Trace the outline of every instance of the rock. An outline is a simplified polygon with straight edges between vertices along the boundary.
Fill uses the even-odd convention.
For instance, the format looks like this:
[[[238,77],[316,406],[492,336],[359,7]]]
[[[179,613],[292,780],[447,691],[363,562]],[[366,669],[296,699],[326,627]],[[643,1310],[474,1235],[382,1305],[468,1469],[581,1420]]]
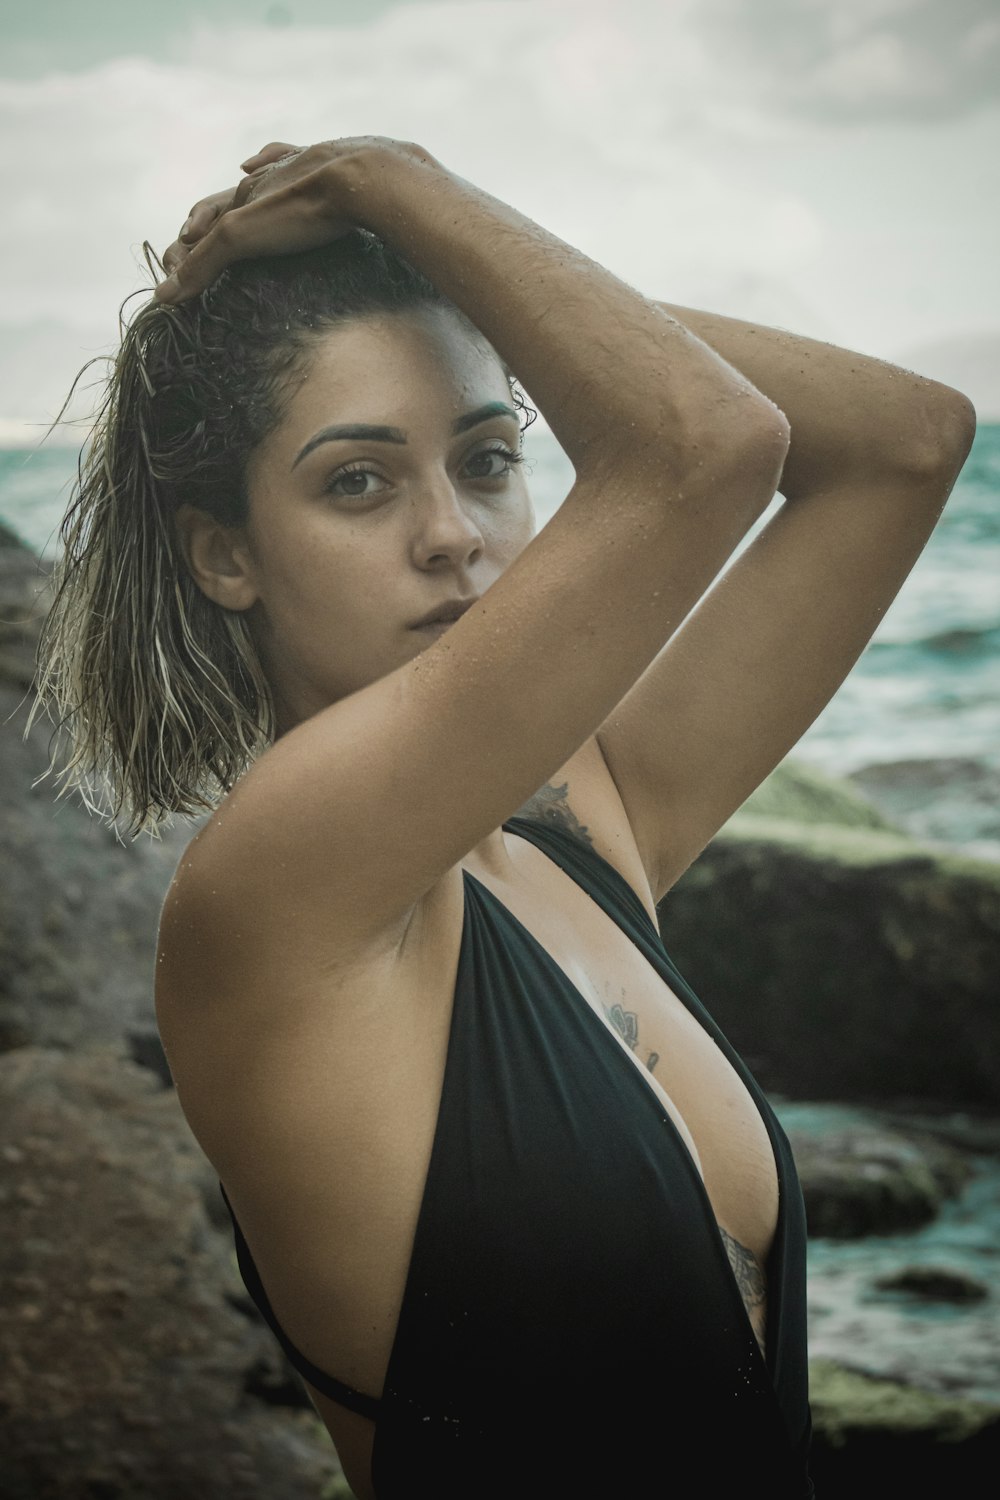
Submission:
[[[35,650],[39,628],[50,598],[50,565],[42,562],[7,527],[0,523],[0,680],[25,692],[33,681]]]
[[[905,759],[865,766],[849,774],[848,780],[888,817],[918,838],[952,847],[965,846],[968,852],[991,851],[994,860],[1000,847],[1000,769],[973,758],[956,756],[925,759]]]
[[[914,1229],[935,1219],[945,1199],[956,1196],[972,1173],[966,1158],[938,1142],[865,1125],[817,1135],[788,1131],[804,1194],[810,1238],[848,1239]]]
[[[183,820],[158,841],[146,837],[126,845],[111,827],[90,814],[74,794],[56,801],[51,779],[35,785],[48,768],[50,725],[38,720],[26,742],[22,737],[43,596],[39,591],[39,564],[33,555],[7,532],[0,535],[0,617],[8,623],[0,629],[0,889],[0,1051],[34,1043],[70,1048],[86,1040],[113,1040],[129,1027],[153,1027],[152,978],[158,913],[177,859],[195,827]]]
[[[1000,866],[929,848],[883,828],[829,823],[802,823],[740,809],[659,904],[660,926],[669,955],[767,1089],[794,1098],[888,1101],[941,1101],[995,1107],[1000,1086]]]
[[[216,1495],[249,1500],[314,1500],[341,1472],[329,1437],[255,1310],[246,1308],[230,1235],[216,1231],[206,1212],[206,1200],[219,1197],[216,1178],[183,1120],[175,1094],[110,1043],[69,1055],[29,1045],[0,1057],[0,1106],[10,1147],[0,1157],[0,1194],[5,1231],[0,1240],[0,1278],[6,1294],[0,1312],[4,1358],[0,1365],[0,1494],[34,1500],[91,1500],[98,1493],[122,1500],[177,1500],[184,1496]]]
[[[72,797],[55,802],[49,785],[31,789],[47,763],[45,727],[37,724],[27,743],[8,725],[0,743],[0,786],[4,787],[0,829],[0,860],[5,874],[0,888],[0,1046],[18,1046],[27,1041],[70,1048],[86,1040],[119,1038],[126,1027],[153,1025],[152,980],[158,914],[177,859],[191,835],[191,827],[176,828],[159,841],[120,842],[112,828],[91,815]],[[9,690],[0,687],[0,717],[13,711]]]
[[[932,1112],[922,1111],[897,1110],[892,1113],[893,1123],[905,1132],[912,1131],[919,1135],[931,1137],[962,1152],[1000,1157],[1000,1116],[983,1108],[975,1111],[943,1109]]]
[[[130,1029],[126,1034],[126,1039],[129,1055],[134,1062],[151,1070],[164,1086],[173,1087],[173,1079],[163,1046],[157,1030],[151,1027]]]
[[[987,1473],[995,1472],[1000,1453],[1000,1406],[929,1393],[910,1386],[873,1378],[827,1361],[813,1361],[810,1366],[810,1387],[814,1429],[811,1469],[818,1497],[851,1496],[851,1500],[883,1500],[887,1494],[906,1496],[908,1500],[928,1500],[932,1497],[980,1493]]]
[[[874,1284],[879,1290],[902,1293],[922,1301],[967,1304],[986,1300],[990,1295],[988,1287],[971,1276],[941,1266],[911,1265],[891,1274],[878,1278]]]
[[[833,776],[806,762],[786,759],[764,780],[739,809],[739,816],[777,818],[802,823],[878,829],[899,833],[904,831],[847,779]]]

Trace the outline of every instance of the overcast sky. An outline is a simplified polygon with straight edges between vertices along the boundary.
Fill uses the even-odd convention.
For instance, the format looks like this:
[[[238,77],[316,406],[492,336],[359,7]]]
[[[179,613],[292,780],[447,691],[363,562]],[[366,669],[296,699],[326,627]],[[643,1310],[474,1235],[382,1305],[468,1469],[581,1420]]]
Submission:
[[[4,178],[0,252],[0,440],[53,415],[78,364],[113,343],[118,304],[144,280],[139,265],[142,239],[165,246],[197,196],[237,180],[239,161],[268,139],[310,140],[370,133],[417,140],[450,167],[533,217],[652,296],[775,324],[902,362],[966,389],[984,419],[1000,420],[1000,182],[1000,4],[995,0],[327,0],[112,0],[3,2],[0,56],[0,149]]]

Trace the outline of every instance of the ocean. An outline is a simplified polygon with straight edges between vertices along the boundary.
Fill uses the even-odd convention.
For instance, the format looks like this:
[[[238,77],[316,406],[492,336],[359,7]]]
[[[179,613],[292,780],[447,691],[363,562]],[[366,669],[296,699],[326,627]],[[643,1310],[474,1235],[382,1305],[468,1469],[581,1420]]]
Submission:
[[[905,761],[912,778],[914,768],[927,767],[930,784],[922,787],[917,773],[914,796],[936,802],[938,815],[917,831],[982,857],[1000,859],[1000,814],[995,793],[1000,781],[1000,424],[980,426],[972,451],[935,532],[846,682],[790,753],[833,774],[848,775]],[[75,473],[76,453],[68,447],[43,446],[35,450],[0,450],[0,518],[35,549],[52,554],[57,529]],[[538,422],[525,433],[526,469],[540,528],[556,510],[572,484],[573,468],[551,434]],[[777,497],[736,552],[749,545],[782,502]],[[948,795],[948,780],[962,783],[966,795]]]
[[[871,642],[841,688],[795,747],[794,754],[833,773],[845,775],[867,766],[897,759],[969,758],[1000,771],[1000,424],[980,425],[971,453],[932,537],[879,625]],[[530,478],[541,525],[572,482],[572,469],[550,434],[541,432]],[[783,504],[778,496],[735,552],[738,557]],[[535,440],[528,429],[526,453]]]

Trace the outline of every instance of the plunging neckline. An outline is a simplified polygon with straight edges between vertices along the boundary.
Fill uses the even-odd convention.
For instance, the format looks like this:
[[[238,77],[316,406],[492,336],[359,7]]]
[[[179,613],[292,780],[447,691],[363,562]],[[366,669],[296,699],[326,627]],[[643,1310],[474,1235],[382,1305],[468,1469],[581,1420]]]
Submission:
[[[598,1014],[595,1008],[555,958],[499,897],[477,877],[463,870],[465,879],[473,882],[503,912],[505,919],[514,924],[545,963],[556,970],[577,1001],[622,1059],[663,1121],[668,1125],[703,1206],[713,1239],[717,1244],[723,1264],[756,1350],[765,1367],[773,1391],[774,1385],[768,1355],[760,1346],[740,1291],[702,1175],[670,1111],[666,1109],[641,1066],[635,1062]],[[636,947],[651,969],[717,1047],[741,1080],[767,1132],[778,1193],[778,1214],[772,1239],[764,1265],[766,1283],[768,1287],[768,1312],[766,1350],[774,1350],[777,1343],[771,1338],[773,1311],[776,1325],[780,1294],[775,1296],[773,1309],[771,1299],[772,1263],[783,1223],[784,1185],[778,1144],[772,1131],[768,1108],[763,1109],[752,1085],[756,1082],[728,1042],[724,1048],[720,1043],[726,1041],[721,1032],[714,1036],[684,998],[663,980],[655,966],[627,931],[579,881],[544,849],[535,844],[554,863],[603,911]],[[662,938],[653,925],[638,894],[617,869],[594,849],[587,848],[587,856],[601,861],[607,872],[628,892],[629,899],[640,909],[658,944],[662,947]],[[504,829],[529,843],[535,842],[504,824]]]
[[[458,981],[471,950],[470,898],[487,903],[528,942],[530,948],[567,988],[587,1017],[585,1025],[599,1028],[602,1048],[611,1048],[623,1077],[633,1080],[627,1087],[641,1089],[645,1109],[655,1108],[659,1120],[667,1125],[701,1207],[728,1299],[745,1334],[750,1361],[758,1364],[782,1425],[787,1430],[776,1382],[776,1367],[781,1351],[783,1295],[782,1278],[774,1272],[785,1264],[786,1210],[786,1177],[783,1171],[780,1126],[752,1075],[698,1000],[683,993],[687,986],[679,974],[676,988],[660,970],[646,946],[672,971],[674,967],[663,946],[662,938],[638,896],[618,870],[593,848],[581,848],[582,855],[598,864],[621,897],[626,911],[639,919],[634,933],[547,848],[514,825],[528,821],[514,818],[503,824],[503,830],[541,849],[631,940],[643,958],[720,1050],[745,1087],[767,1131],[778,1189],[778,1216],[765,1267],[768,1284],[767,1353],[761,1350],[735,1277],[703,1179],[674,1120],[632,1058],[628,1056],[584,994],[542,944],[492,890],[468,870],[463,870],[463,921],[441,1091],[396,1326],[388,1358],[372,1444],[370,1469],[373,1487],[378,1494],[380,1437],[384,1432],[384,1402],[390,1387],[395,1394],[394,1370],[400,1355],[403,1313],[414,1293],[416,1250],[428,1208],[429,1189],[441,1143],[441,1113],[448,1086],[455,1030]]]
[[[585,858],[595,861],[622,897],[624,906],[638,916],[638,931],[680,982],[676,986],[668,983],[639,941],[553,851],[514,825],[533,826],[531,820],[515,817],[504,822],[503,829],[539,849],[626,935],[650,967],[720,1051],[743,1084],[764,1125],[768,1138],[778,1191],[778,1216],[765,1264],[768,1292],[766,1352],[761,1351],[733,1272],[704,1181],[672,1117],[665,1115],[694,1181],[735,1296],[752,1337],[753,1347],[765,1368],[772,1391],[776,1394],[773,1363],[778,1358],[780,1323],[783,1306],[782,1279],[772,1275],[777,1262],[783,1262],[787,1227],[786,1208],[787,1196],[782,1145],[788,1146],[776,1116],[750,1070],[679,973],[668,956],[661,933],[635,890],[616,867],[591,846],[584,846],[568,834],[564,835]],[[462,872],[486,893],[528,938],[532,946],[560,974],[595,1023],[620,1053],[648,1099],[663,1113],[663,1107],[643,1072],[628,1057],[587,999],[554,958],[507,907],[474,876]]]

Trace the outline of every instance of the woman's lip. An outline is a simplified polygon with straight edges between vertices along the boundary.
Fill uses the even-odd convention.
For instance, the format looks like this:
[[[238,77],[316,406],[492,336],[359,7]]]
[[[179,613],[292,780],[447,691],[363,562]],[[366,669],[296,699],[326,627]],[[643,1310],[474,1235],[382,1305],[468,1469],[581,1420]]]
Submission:
[[[443,603],[420,622],[409,628],[420,629],[425,628],[431,625],[452,624],[464,615],[476,600],[477,596],[471,596],[467,598],[455,599]]]

